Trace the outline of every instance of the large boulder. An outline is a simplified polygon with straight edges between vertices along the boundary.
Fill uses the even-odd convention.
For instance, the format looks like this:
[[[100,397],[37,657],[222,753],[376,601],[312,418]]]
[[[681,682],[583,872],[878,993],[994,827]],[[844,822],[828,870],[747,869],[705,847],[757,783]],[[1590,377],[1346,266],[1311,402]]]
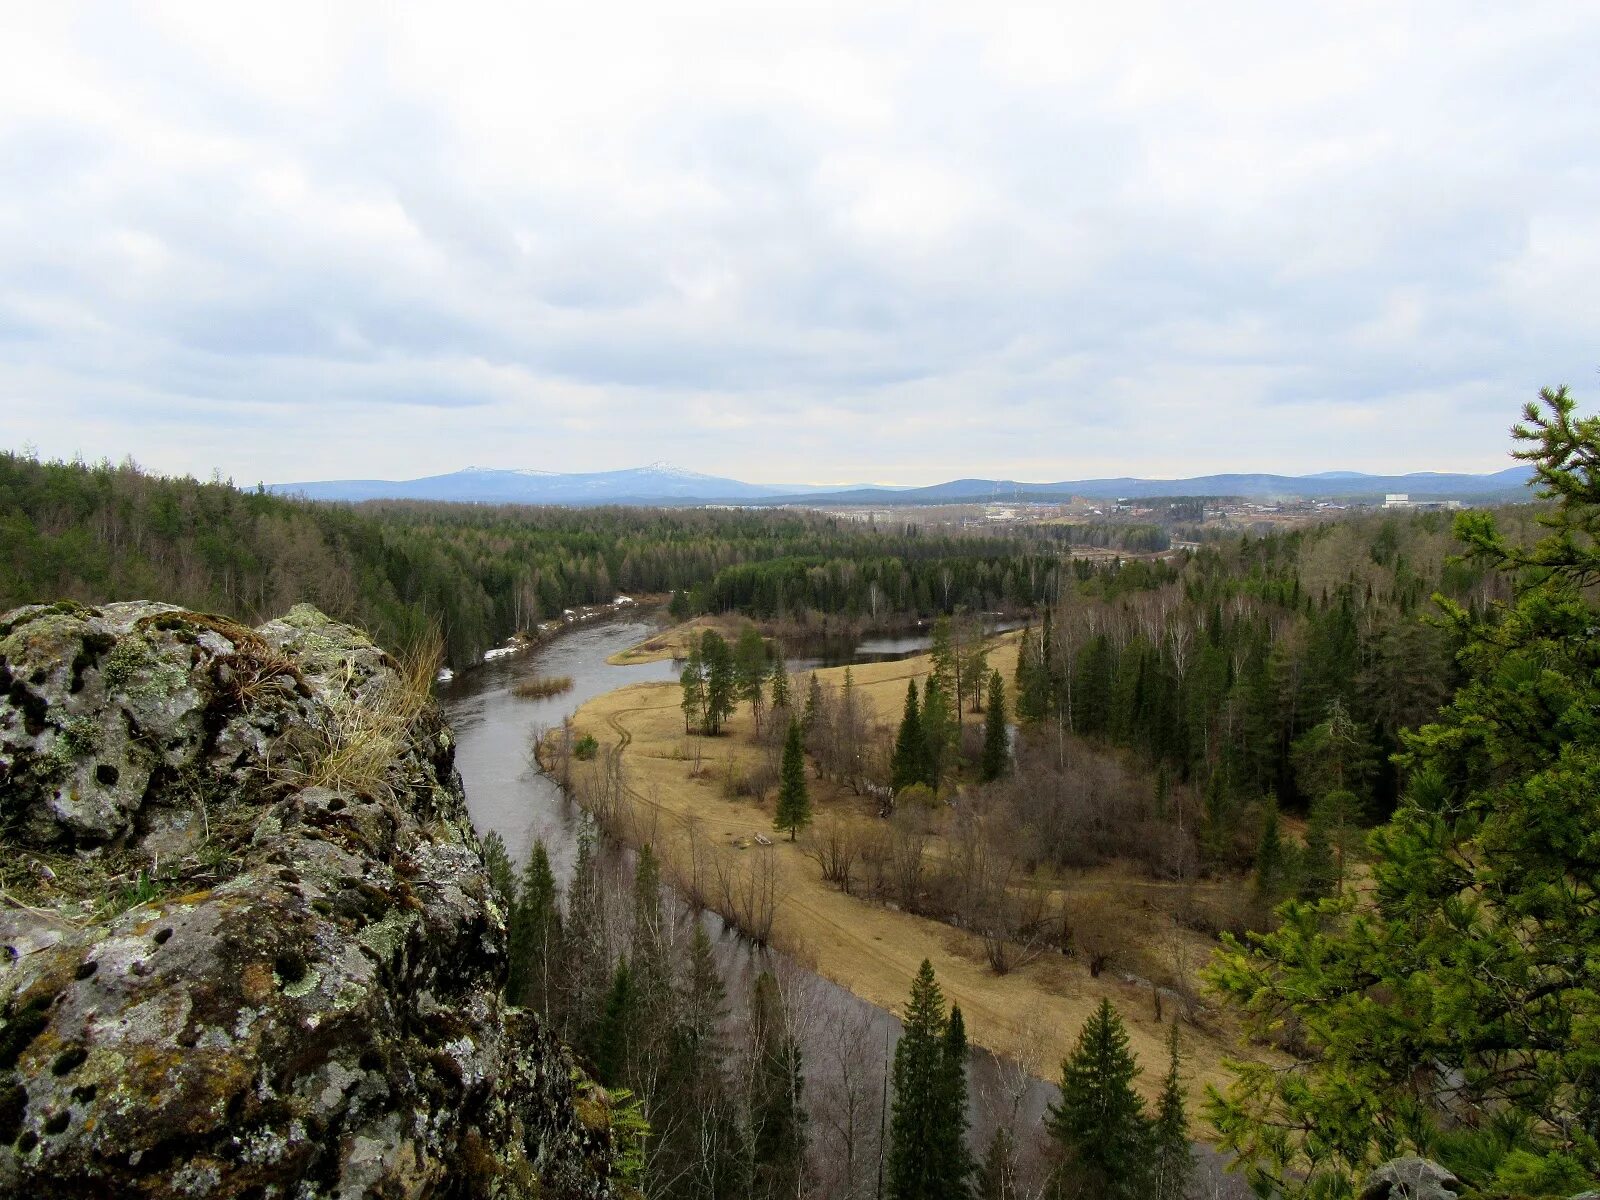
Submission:
[[[303,606],[257,630],[161,604],[30,606],[0,617],[0,1194],[36,1197],[613,1196],[608,1104],[533,1015],[503,1004],[505,928],[464,805],[450,734],[427,695],[425,676],[410,675],[360,633]]]
[[[1360,1190],[1360,1200],[1454,1200],[1462,1185],[1454,1174],[1440,1165],[1418,1156],[1405,1156],[1387,1162],[1370,1173]]]

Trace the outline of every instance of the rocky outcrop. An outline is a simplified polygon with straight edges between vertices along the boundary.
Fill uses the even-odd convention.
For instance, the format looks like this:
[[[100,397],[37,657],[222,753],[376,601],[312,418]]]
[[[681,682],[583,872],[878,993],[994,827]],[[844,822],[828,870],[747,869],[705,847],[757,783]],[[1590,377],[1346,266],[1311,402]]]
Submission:
[[[359,633],[303,606],[257,630],[162,604],[29,606],[0,617],[0,1195],[190,1197],[605,1197],[614,1194],[608,1104],[533,1015],[503,1005],[504,927],[466,814],[449,732],[418,681]]]
[[[1363,1183],[1359,1200],[1453,1200],[1462,1187],[1454,1173],[1436,1163],[1418,1156],[1407,1156],[1387,1162],[1372,1172]]]

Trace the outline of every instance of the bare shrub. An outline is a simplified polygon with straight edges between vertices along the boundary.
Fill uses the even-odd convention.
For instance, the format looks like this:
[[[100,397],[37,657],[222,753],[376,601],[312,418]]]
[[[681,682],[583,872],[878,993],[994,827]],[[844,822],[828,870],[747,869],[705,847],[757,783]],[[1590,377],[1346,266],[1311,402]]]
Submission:
[[[1092,977],[1097,977],[1112,964],[1123,949],[1127,931],[1125,906],[1120,898],[1103,893],[1073,898],[1066,903],[1066,917],[1074,944],[1086,963]]]
[[[808,833],[806,852],[820,867],[824,880],[847,893],[851,892],[862,849],[858,828],[837,812],[828,812],[817,822]]]
[[[718,912],[732,927],[759,946],[770,944],[776,912],[780,901],[779,880],[772,849],[764,847],[752,852],[720,851],[712,861]]]

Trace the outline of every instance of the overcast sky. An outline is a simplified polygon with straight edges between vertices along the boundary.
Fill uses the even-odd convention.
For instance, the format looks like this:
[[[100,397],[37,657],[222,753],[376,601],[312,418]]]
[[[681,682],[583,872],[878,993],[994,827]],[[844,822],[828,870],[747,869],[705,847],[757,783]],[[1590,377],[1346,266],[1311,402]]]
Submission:
[[[1049,480],[1111,474],[1174,476],[1217,470],[1499,470],[1518,405],[1542,385],[1566,382],[1593,408],[1600,381],[1600,5],[1578,2],[940,4],[803,3],[233,4],[80,6],[55,0],[0,12],[0,446],[265,481],[416,476],[474,465],[592,471],[659,461],[755,481],[925,483],[963,474]]]

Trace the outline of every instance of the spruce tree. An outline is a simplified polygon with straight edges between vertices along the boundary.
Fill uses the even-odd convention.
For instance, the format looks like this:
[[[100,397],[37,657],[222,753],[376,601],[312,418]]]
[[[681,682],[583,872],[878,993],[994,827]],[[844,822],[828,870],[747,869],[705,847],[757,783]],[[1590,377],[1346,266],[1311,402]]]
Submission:
[[[947,1024],[943,997],[929,960],[924,960],[912,985],[909,1001],[903,1015],[903,1031],[895,1051],[893,1067],[894,1095],[888,1167],[888,1196],[893,1200],[948,1200],[966,1195],[966,1147],[951,1144],[964,1130],[964,1112],[959,1117],[949,1110],[955,1091],[955,1079],[948,1060]],[[964,1048],[964,1033],[956,1034]],[[964,1075],[960,1087],[964,1098]]]
[[[789,709],[792,703],[790,683],[782,646],[777,646],[771,660],[770,681],[770,704],[774,714]]]
[[[666,913],[662,901],[659,863],[651,846],[647,843],[640,848],[635,868],[633,918],[629,951],[630,979],[640,1043],[646,1053],[659,1047],[671,1020],[673,1008],[672,977]]]
[[[1050,1106],[1046,1127],[1062,1154],[1056,1185],[1068,1195],[1077,1194],[1121,1200],[1143,1200],[1149,1190],[1149,1125],[1141,1101],[1131,1085],[1139,1073],[1122,1020],[1108,999],[1102,1002],[1083,1027],[1072,1054],[1062,1064],[1061,1101]]]
[[[1169,1034],[1169,1062],[1151,1131],[1152,1200],[1184,1200],[1195,1171],[1181,1079],[1181,1059],[1178,1022],[1174,1019]]]
[[[562,941],[565,974],[561,980],[561,1009],[566,1025],[566,1040],[582,1054],[593,1057],[607,990],[611,983],[611,939],[605,915],[603,887],[592,833],[587,825],[580,829],[574,873],[567,889],[566,934]]]
[[[630,1068],[633,1025],[635,1015],[629,967],[625,958],[617,963],[606,998],[603,1013],[596,1033],[594,1062],[599,1081],[608,1086],[622,1085]]]
[[[823,703],[821,685],[817,675],[814,670],[810,674],[802,720],[802,730],[808,745],[812,744],[822,712]]]
[[[997,1125],[976,1176],[975,1200],[1020,1200],[1015,1137],[1007,1126],[1002,1123]]]
[[[1313,802],[1307,823],[1304,847],[1299,856],[1298,884],[1297,893],[1302,900],[1315,900],[1332,895],[1338,878],[1338,869],[1333,847],[1333,835],[1328,814],[1328,806],[1320,799]]]
[[[774,822],[774,827],[780,832],[787,831],[792,842],[799,830],[810,824],[811,814],[805,771],[804,750],[799,722],[791,719],[786,737],[780,772],[780,785]]]
[[[934,1146],[941,1159],[940,1171],[945,1181],[944,1195],[952,1200],[963,1200],[970,1195],[969,1181],[974,1165],[966,1141],[968,1127],[966,1074],[968,1047],[962,1014],[958,1006],[952,1005],[942,1041],[942,1051],[939,1122]]]
[[[751,995],[751,1017],[753,1065],[750,1104],[751,1145],[757,1196],[776,1198],[795,1195],[803,1168],[808,1117],[802,1100],[803,1076],[800,1046],[790,1029],[790,1021],[775,976],[764,970],[756,979]]]
[[[944,687],[936,677],[930,677],[926,684],[921,715],[923,758],[921,781],[937,794],[952,754],[957,728],[950,701]]]
[[[664,1177],[681,1178],[681,1194],[713,1200],[742,1200],[750,1194],[750,1150],[741,1119],[729,1091],[723,1024],[726,1014],[726,995],[710,940],[703,925],[696,922],[680,997],[680,1016],[672,1059],[674,1064],[670,1086],[663,1089],[673,1145],[666,1149]]]
[[[1269,797],[1266,801],[1261,834],[1256,854],[1254,886],[1256,897],[1267,904],[1274,903],[1283,890],[1286,864],[1283,844],[1281,839],[1278,808],[1275,799]]]
[[[507,991],[513,1002],[552,1017],[557,998],[555,983],[560,974],[562,950],[562,921],[554,877],[543,840],[535,839],[522,875],[519,894],[511,922],[511,981]]]
[[[908,682],[906,702],[891,761],[891,782],[896,793],[924,780],[926,753],[915,679]]]
[[[1004,682],[997,669],[989,678],[981,772],[984,781],[996,780],[1008,772],[1010,760],[1009,733],[1007,726]]]
[[[497,902],[508,915],[516,902],[516,884],[514,868],[502,837],[498,832],[491,830],[481,839],[482,855],[489,880],[494,889]]]

